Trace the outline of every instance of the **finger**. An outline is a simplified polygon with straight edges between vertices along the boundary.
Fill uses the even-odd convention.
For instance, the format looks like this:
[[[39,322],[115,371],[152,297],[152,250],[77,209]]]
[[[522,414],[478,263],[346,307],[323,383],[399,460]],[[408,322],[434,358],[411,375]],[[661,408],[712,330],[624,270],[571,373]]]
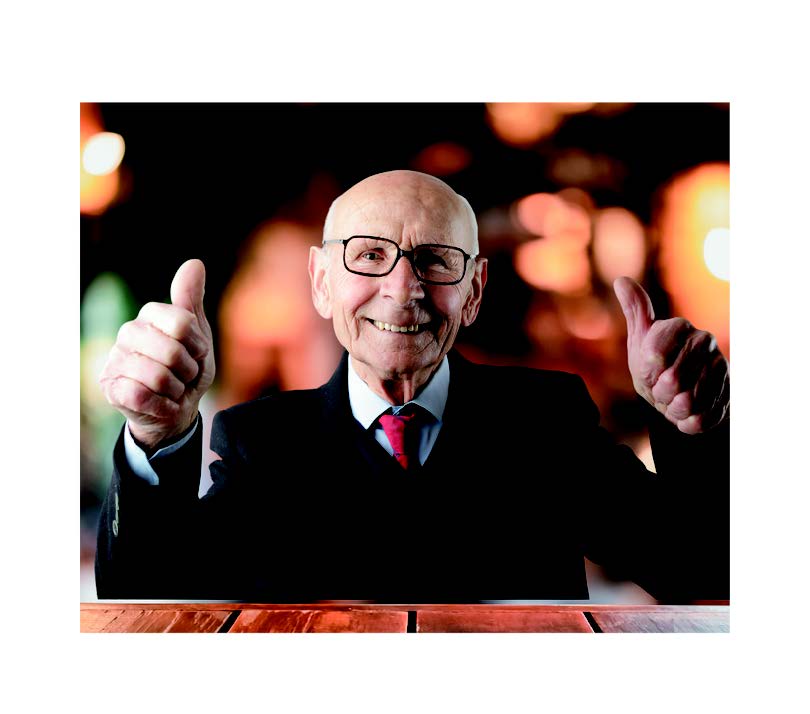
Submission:
[[[201,322],[206,319],[203,307],[203,300],[206,274],[204,264],[199,259],[191,259],[182,264],[174,276],[171,286],[170,294],[172,304],[183,308],[195,314]]]
[[[717,411],[722,411],[725,406],[722,402],[725,395],[728,379],[728,362],[722,354],[717,352],[714,356],[711,364],[706,367],[696,385],[695,392],[695,413],[711,413]]]
[[[704,423],[703,425],[704,419],[703,415],[692,415],[685,419],[677,421],[676,426],[682,432],[691,435],[698,434],[705,430]]]
[[[166,397],[156,394],[146,386],[135,380],[121,376],[114,379],[107,380],[103,385],[106,396],[111,405],[122,411],[130,418],[137,420],[145,415],[160,420],[171,420],[176,419],[180,412],[181,406]]]
[[[692,394],[699,378],[707,365],[712,361],[711,353],[717,349],[716,341],[710,333],[699,330],[693,330],[687,333],[674,331],[666,338],[671,340],[673,350],[685,333],[686,338],[669,367],[660,374],[652,389],[652,396],[656,403],[670,404],[676,396],[684,392]]]
[[[176,375],[164,365],[157,362],[137,352],[126,353],[115,347],[110,354],[110,359],[103,372],[103,377],[126,377],[142,384],[155,393],[179,403],[186,390],[186,385],[178,379]]]
[[[210,342],[201,330],[198,319],[195,314],[184,308],[171,304],[152,302],[144,304],[138,315],[138,321],[149,323],[168,336],[177,340],[184,345],[192,358],[196,360],[204,358],[210,349]]]
[[[623,311],[627,324],[628,344],[640,344],[655,320],[654,310],[649,296],[640,284],[628,277],[620,277],[615,280],[613,285],[615,293]]]
[[[661,402],[656,402],[656,408],[663,412],[667,419],[674,423],[687,418],[693,414],[694,408],[694,399],[691,391],[683,391],[676,395],[670,402],[665,405]],[[659,407],[665,407],[663,410]]]
[[[723,375],[723,380],[719,391],[713,388],[716,396],[712,401],[712,405],[708,410],[702,411],[695,409],[695,413],[683,420],[677,422],[678,429],[687,434],[698,434],[713,428],[725,419],[728,411],[730,389],[727,371],[721,368],[716,371],[718,375]]]
[[[138,321],[131,321],[123,325],[119,331],[115,346],[127,353],[139,353],[165,366],[173,372],[184,384],[188,384],[196,378],[200,370],[200,366],[191,356],[183,344],[173,338],[168,336],[148,323],[142,323]]]
[[[689,322],[681,318],[656,321],[651,327],[642,343],[638,348],[637,371],[637,377],[645,384],[652,388],[658,381],[662,374],[672,366],[693,329]]]

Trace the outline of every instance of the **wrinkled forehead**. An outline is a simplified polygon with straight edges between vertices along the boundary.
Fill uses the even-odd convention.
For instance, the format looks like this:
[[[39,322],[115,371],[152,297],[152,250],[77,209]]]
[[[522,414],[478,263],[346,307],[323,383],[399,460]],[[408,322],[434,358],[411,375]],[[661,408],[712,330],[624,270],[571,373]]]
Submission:
[[[353,235],[375,235],[410,244],[431,242],[457,245],[472,251],[475,238],[475,227],[471,225],[470,211],[462,199],[444,184],[423,182],[395,182],[377,181],[358,184],[340,197],[335,206],[332,229],[334,237],[344,238]]]

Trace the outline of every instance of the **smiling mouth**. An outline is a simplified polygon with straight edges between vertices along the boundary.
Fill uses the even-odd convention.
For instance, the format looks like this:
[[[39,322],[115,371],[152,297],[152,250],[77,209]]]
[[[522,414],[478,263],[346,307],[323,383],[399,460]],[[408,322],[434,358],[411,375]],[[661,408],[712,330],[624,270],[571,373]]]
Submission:
[[[379,331],[388,331],[398,333],[415,334],[420,332],[428,323],[408,325],[395,325],[376,320],[368,319]]]

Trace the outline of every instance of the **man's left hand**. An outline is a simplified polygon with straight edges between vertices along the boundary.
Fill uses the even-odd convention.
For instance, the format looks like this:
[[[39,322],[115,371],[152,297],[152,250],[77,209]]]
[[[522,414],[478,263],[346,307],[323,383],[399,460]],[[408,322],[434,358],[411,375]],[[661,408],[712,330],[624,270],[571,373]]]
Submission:
[[[727,418],[729,410],[729,373],[728,362],[719,350],[715,338],[708,332],[697,329],[681,317],[656,321],[650,297],[639,284],[630,278],[620,277],[614,283],[614,290],[623,310],[627,324],[628,364],[636,391],[681,431],[688,434],[695,434],[707,431]]]

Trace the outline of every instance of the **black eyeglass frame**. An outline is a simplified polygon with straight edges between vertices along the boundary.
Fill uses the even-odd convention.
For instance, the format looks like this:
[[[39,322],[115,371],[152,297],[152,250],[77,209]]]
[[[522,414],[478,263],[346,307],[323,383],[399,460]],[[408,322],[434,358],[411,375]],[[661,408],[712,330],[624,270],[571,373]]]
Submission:
[[[479,254],[469,254],[459,247],[442,244],[421,244],[410,250],[402,249],[395,241],[378,236],[360,235],[354,235],[344,239],[331,239],[322,241],[323,246],[331,244],[342,244],[344,248],[343,255],[344,268],[351,273],[367,277],[383,277],[391,273],[403,256],[408,260],[417,279],[421,283],[426,284],[447,286],[459,284],[466,275],[468,262],[477,258]],[[388,270],[383,273],[366,273],[349,268],[346,262],[346,244],[354,238],[362,238],[383,241],[390,243],[397,248],[397,256]],[[461,276],[456,280],[449,282],[444,282],[429,280],[420,276],[414,261],[414,254],[417,249],[435,247],[456,250],[462,253],[465,259],[464,266]]]

